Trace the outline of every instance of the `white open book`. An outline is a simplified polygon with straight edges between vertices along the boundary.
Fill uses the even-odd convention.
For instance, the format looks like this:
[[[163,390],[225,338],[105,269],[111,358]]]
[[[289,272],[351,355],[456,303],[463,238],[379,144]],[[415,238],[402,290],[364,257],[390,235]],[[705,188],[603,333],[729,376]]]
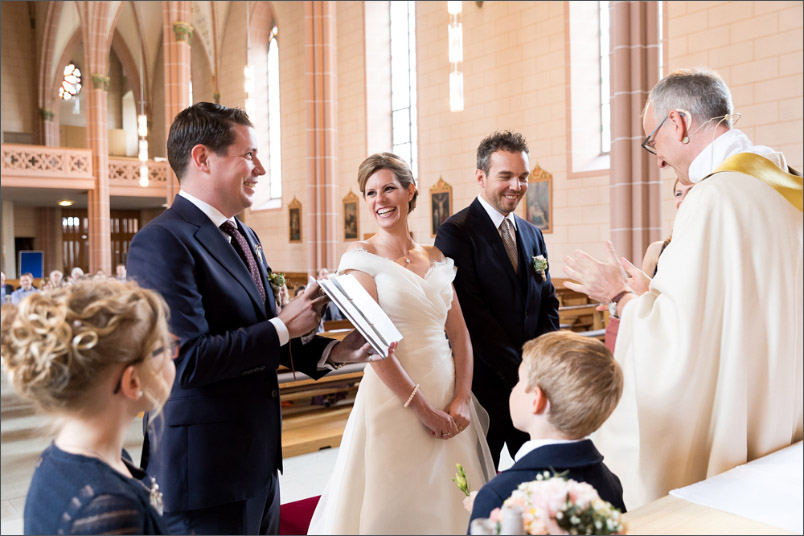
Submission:
[[[350,274],[332,275],[327,279],[322,279],[317,281],[320,287],[381,357],[386,359],[390,343],[400,341],[403,337],[388,316],[354,276]]]

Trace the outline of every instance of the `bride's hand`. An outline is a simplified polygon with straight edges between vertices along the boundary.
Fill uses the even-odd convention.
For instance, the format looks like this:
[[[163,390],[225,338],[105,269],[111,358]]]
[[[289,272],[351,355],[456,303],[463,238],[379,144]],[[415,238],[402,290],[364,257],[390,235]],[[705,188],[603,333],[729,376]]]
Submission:
[[[417,397],[420,398],[420,403],[416,405],[416,409],[417,415],[422,423],[430,432],[435,438],[448,439],[459,433],[458,427],[452,417],[448,413],[431,407],[423,398]]]
[[[453,419],[456,424],[459,433],[465,429],[470,424],[471,420],[470,406],[471,402],[471,396],[459,396],[452,400],[446,409],[448,413]]]

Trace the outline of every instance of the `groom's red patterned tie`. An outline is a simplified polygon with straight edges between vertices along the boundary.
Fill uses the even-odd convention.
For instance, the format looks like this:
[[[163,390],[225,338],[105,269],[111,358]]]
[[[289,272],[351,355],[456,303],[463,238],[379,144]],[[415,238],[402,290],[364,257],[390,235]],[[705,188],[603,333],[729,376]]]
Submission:
[[[266,293],[255,257],[245,238],[234,223],[228,220],[220,226],[220,229],[232,238],[231,244],[245,263],[256,286],[263,303],[266,303]]]
[[[516,245],[516,240],[513,234],[513,230],[510,222],[506,217],[500,226],[501,233],[506,251],[513,266],[515,273],[518,271],[518,255]]]

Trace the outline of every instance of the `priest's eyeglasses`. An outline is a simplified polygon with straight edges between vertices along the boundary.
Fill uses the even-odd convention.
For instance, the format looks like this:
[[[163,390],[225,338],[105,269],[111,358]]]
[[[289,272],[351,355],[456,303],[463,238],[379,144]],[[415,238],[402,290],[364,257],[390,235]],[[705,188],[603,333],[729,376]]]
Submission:
[[[164,352],[169,352],[170,358],[174,360],[179,357],[180,339],[174,335],[170,334],[171,339],[170,342],[163,346],[160,346],[151,353],[151,358],[155,358]],[[113,394],[117,394],[121,390],[123,375],[127,367],[141,362],[143,360],[138,358],[138,359],[126,364],[113,392]]]
[[[644,140],[641,145],[641,147],[653,155],[657,154],[654,137],[658,131],[666,121],[669,117],[669,112],[665,117]],[[684,110],[679,109],[671,110],[671,111],[675,111],[689,118],[692,117],[690,113]]]

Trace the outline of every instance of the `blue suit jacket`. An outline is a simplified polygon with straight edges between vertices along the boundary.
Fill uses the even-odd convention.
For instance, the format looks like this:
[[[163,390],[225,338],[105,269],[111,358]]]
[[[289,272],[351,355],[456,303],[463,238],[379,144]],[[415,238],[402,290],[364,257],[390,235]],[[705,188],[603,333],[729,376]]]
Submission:
[[[475,199],[470,206],[449,218],[439,229],[435,244],[445,255],[453,259],[457,268],[454,284],[471,339],[474,356],[473,392],[494,421],[496,411],[508,412],[508,395],[518,380],[518,371],[523,343],[542,334],[559,329],[558,302],[549,272],[544,280],[533,268],[533,256],[542,255],[547,259],[547,252],[542,233],[539,229],[520,217],[516,216],[519,273],[514,271],[498,231],[479,201]]]
[[[275,329],[268,319],[276,316],[275,302],[267,278],[269,270],[258,239],[251,229],[239,222],[239,226],[256,255],[268,299],[263,303],[245,265],[223,234],[202,211],[182,197],[176,196],[172,207],[143,227],[132,240],[127,261],[127,274],[142,286],[160,291],[170,308],[170,328],[181,340],[180,354],[176,362],[176,379],[170,396],[159,418],[153,422],[146,442],[147,472],[155,477],[163,492],[166,512],[201,508],[244,500],[265,487],[269,477],[281,468],[281,414],[276,370],[281,361],[289,366],[288,345],[281,348]],[[313,377],[321,377],[316,364],[329,340],[317,338],[302,347],[297,338],[291,341],[295,367]]]
[[[494,508],[501,507],[503,503],[521,483],[536,480],[536,475],[547,471],[559,473],[569,471],[565,478],[587,483],[593,486],[603,500],[607,501],[624,513],[626,511],[622,496],[622,486],[617,476],[611,472],[603,462],[603,457],[598,451],[591,440],[587,439],[579,442],[547,445],[533,450],[518,461],[509,469],[502,472],[480,489],[475,499],[471,519],[480,518],[487,518]]]

